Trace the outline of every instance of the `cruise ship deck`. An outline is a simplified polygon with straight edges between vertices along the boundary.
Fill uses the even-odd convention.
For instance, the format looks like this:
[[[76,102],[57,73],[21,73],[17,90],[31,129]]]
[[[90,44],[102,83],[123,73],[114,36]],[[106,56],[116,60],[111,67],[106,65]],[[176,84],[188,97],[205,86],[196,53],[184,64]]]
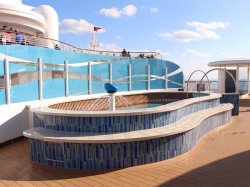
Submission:
[[[27,140],[23,138],[12,143],[1,145],[0,152],[0,164],[2,169],[0,171],[0,186],[51,186],[55,187],[60,186],[142,186],[249,186],[250,182],[249,174],[250,172],[250,128],[249,124],[250,106],[250,98],[245,98],[240,100],[240,115],[232,117],[232,120],[226,125],[215,129],[205,135],[192,150],[184,154],[174,158],[156,163],[115,170],[98,170],[100,171],[87,170],[65,169],[43,165],[30,161]]]

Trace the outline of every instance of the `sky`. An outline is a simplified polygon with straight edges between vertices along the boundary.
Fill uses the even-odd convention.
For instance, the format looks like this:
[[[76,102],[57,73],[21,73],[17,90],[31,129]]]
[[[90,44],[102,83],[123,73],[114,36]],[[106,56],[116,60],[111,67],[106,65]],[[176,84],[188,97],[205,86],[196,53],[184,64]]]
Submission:
[[[58,12],[59,20],[60,40],[71,44],[77,47],[88,48],[90,41],[91,33],[93,25],[102,27],[97,36],[100,44],[100,48],[106,50],[116,50],[120,51],[124,48],[129,51],[157,51],[161,53],[164,59],[178,64],[183,70],[186,78],[195,70],[200,69],[206,71],[210,68],[206,65],[211,61],[239,57],[250,57],[250,0],[210,0],[205,1],[197,0],[113,0],[29,0],[7,0],[15,3],[21,3],[35,7],[46,4],[51,6]]]

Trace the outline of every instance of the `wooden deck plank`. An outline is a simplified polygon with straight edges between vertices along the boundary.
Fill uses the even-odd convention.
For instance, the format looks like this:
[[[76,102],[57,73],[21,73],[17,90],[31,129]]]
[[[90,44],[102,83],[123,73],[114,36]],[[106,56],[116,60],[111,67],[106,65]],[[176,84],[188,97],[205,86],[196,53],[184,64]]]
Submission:
[[[246,186],[250,184],[250,180],[249,176],[250,170],[250,127],[249,123],[250,119],[250,107],[240,107],[240,116],[233,117],[231,122],[225,126],[217,128],[204,136],[192,150],[175,158],[160,162],[118,170],[92,171],[84,171],[60,168],[52,167],[34,163],[29,160],[27,140],[23,139],[8,145],[0,147],[0,186],[38,186],[44,187],[49,186],[53,187],[72,186],[148,186],[240,186]]]

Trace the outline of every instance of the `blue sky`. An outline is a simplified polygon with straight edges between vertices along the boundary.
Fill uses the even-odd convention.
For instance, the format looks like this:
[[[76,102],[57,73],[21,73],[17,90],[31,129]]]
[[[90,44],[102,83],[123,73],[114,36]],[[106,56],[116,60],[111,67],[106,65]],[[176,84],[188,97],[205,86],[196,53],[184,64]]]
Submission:
[[[250,0],[210,0],[205,1],[197,0],[138,0],[124,0],[120,1],[116,0],[93,0],[89,1],[77,0],[22,0],[23,4],[29,5],[35,7],[44,4],[52,6],[57,12],[59,16],[60,26],[60,40],[74,45],[78,47],[87,48],[90,41],[89,25],[95,25],[104,28],[98,35],[98,40],[102,49],[115,50],[120,50],[124,48],[131,51],[135,50],[138,51],[158,51],[162,53],[164,59],[175,62],[181,66],[186,77],[193,71],[197,69],[208,70],[207,63],[211,61],[222,59],[238,57],[250,57],[250,39]]]

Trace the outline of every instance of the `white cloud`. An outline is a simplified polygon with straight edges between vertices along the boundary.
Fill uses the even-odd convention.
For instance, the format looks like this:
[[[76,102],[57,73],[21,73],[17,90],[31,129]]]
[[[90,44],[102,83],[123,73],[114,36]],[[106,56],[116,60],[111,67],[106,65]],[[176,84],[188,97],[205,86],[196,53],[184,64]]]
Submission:
[[[212,55],[210,53],[204,52],[200,52],[196,50],[192,49],[186,49],[186,53],[189,55],[195,56],[198,57],[206,57]]]
[[[125,6],[122,10],[122,14],[129,16],[132,16],[136,14],[137,10],[137,8],[133,5],[129,5]]]
[[[134,16],[136,14],[137,10],[136,6],[134,5],[128,5],[126,6],[121,9],[115,8],[117,7],[107,8],[102,8],[99,12],[104,15],[110,17],[112,17],[116,19],[120,18],[123,15],[130,16]]]
[[[122,48],[118,46],[116,45],[118,44],[108,44],[100,43],[98,49],[98,50],[109,51],[120,51],[118,52],[122,51]]]
[[[185,23],[190,27],[192,27],[196,30],[193,31],[184,29],[175,31],[170,33],[169,32],[161,34],[162,33],[157,33],[155,34],[165,39],[178,41],[181,42],[187,42],[200,40],[209,39],[220,39],[220,37],[217,33],[212,30],[215,30],[221,28],[225,28],[230,24],[226,22],[217,22],[213,21],[213,22],[206,23],[198,22],[189,22]]]
[[[196,22],[187,22],[186,24],[191,27],[194,27],[197,31],[210,30],[214,30],[220,28],[225,28],[230,24],[226,22],[217,22],[213,21],[208,23]]]
[[[115,18],[119,18],[121,15],[120,11],[116,8],[114,7],[113,7],[109,9],[102,8],[100,11],[100,13],[106,16]]]
[[[149,9],[151,13],[157,13],[158,12],[158,8],[156,8],[150,7]]]
[[[91,23],[90,23],[83,19],[78,20],[72,19],[65,19],[61,21],[59,25],[60,31],[62,33],[69,33],[80,34],[89,33],[93,32],[93,27],[95,26]],[[105,32],[105,29],[100,29],[102,30],[98,30],[98,32]]]
[[[115,38],[118,39],[123,39],[123,37],[119,35],[116,35]]]

